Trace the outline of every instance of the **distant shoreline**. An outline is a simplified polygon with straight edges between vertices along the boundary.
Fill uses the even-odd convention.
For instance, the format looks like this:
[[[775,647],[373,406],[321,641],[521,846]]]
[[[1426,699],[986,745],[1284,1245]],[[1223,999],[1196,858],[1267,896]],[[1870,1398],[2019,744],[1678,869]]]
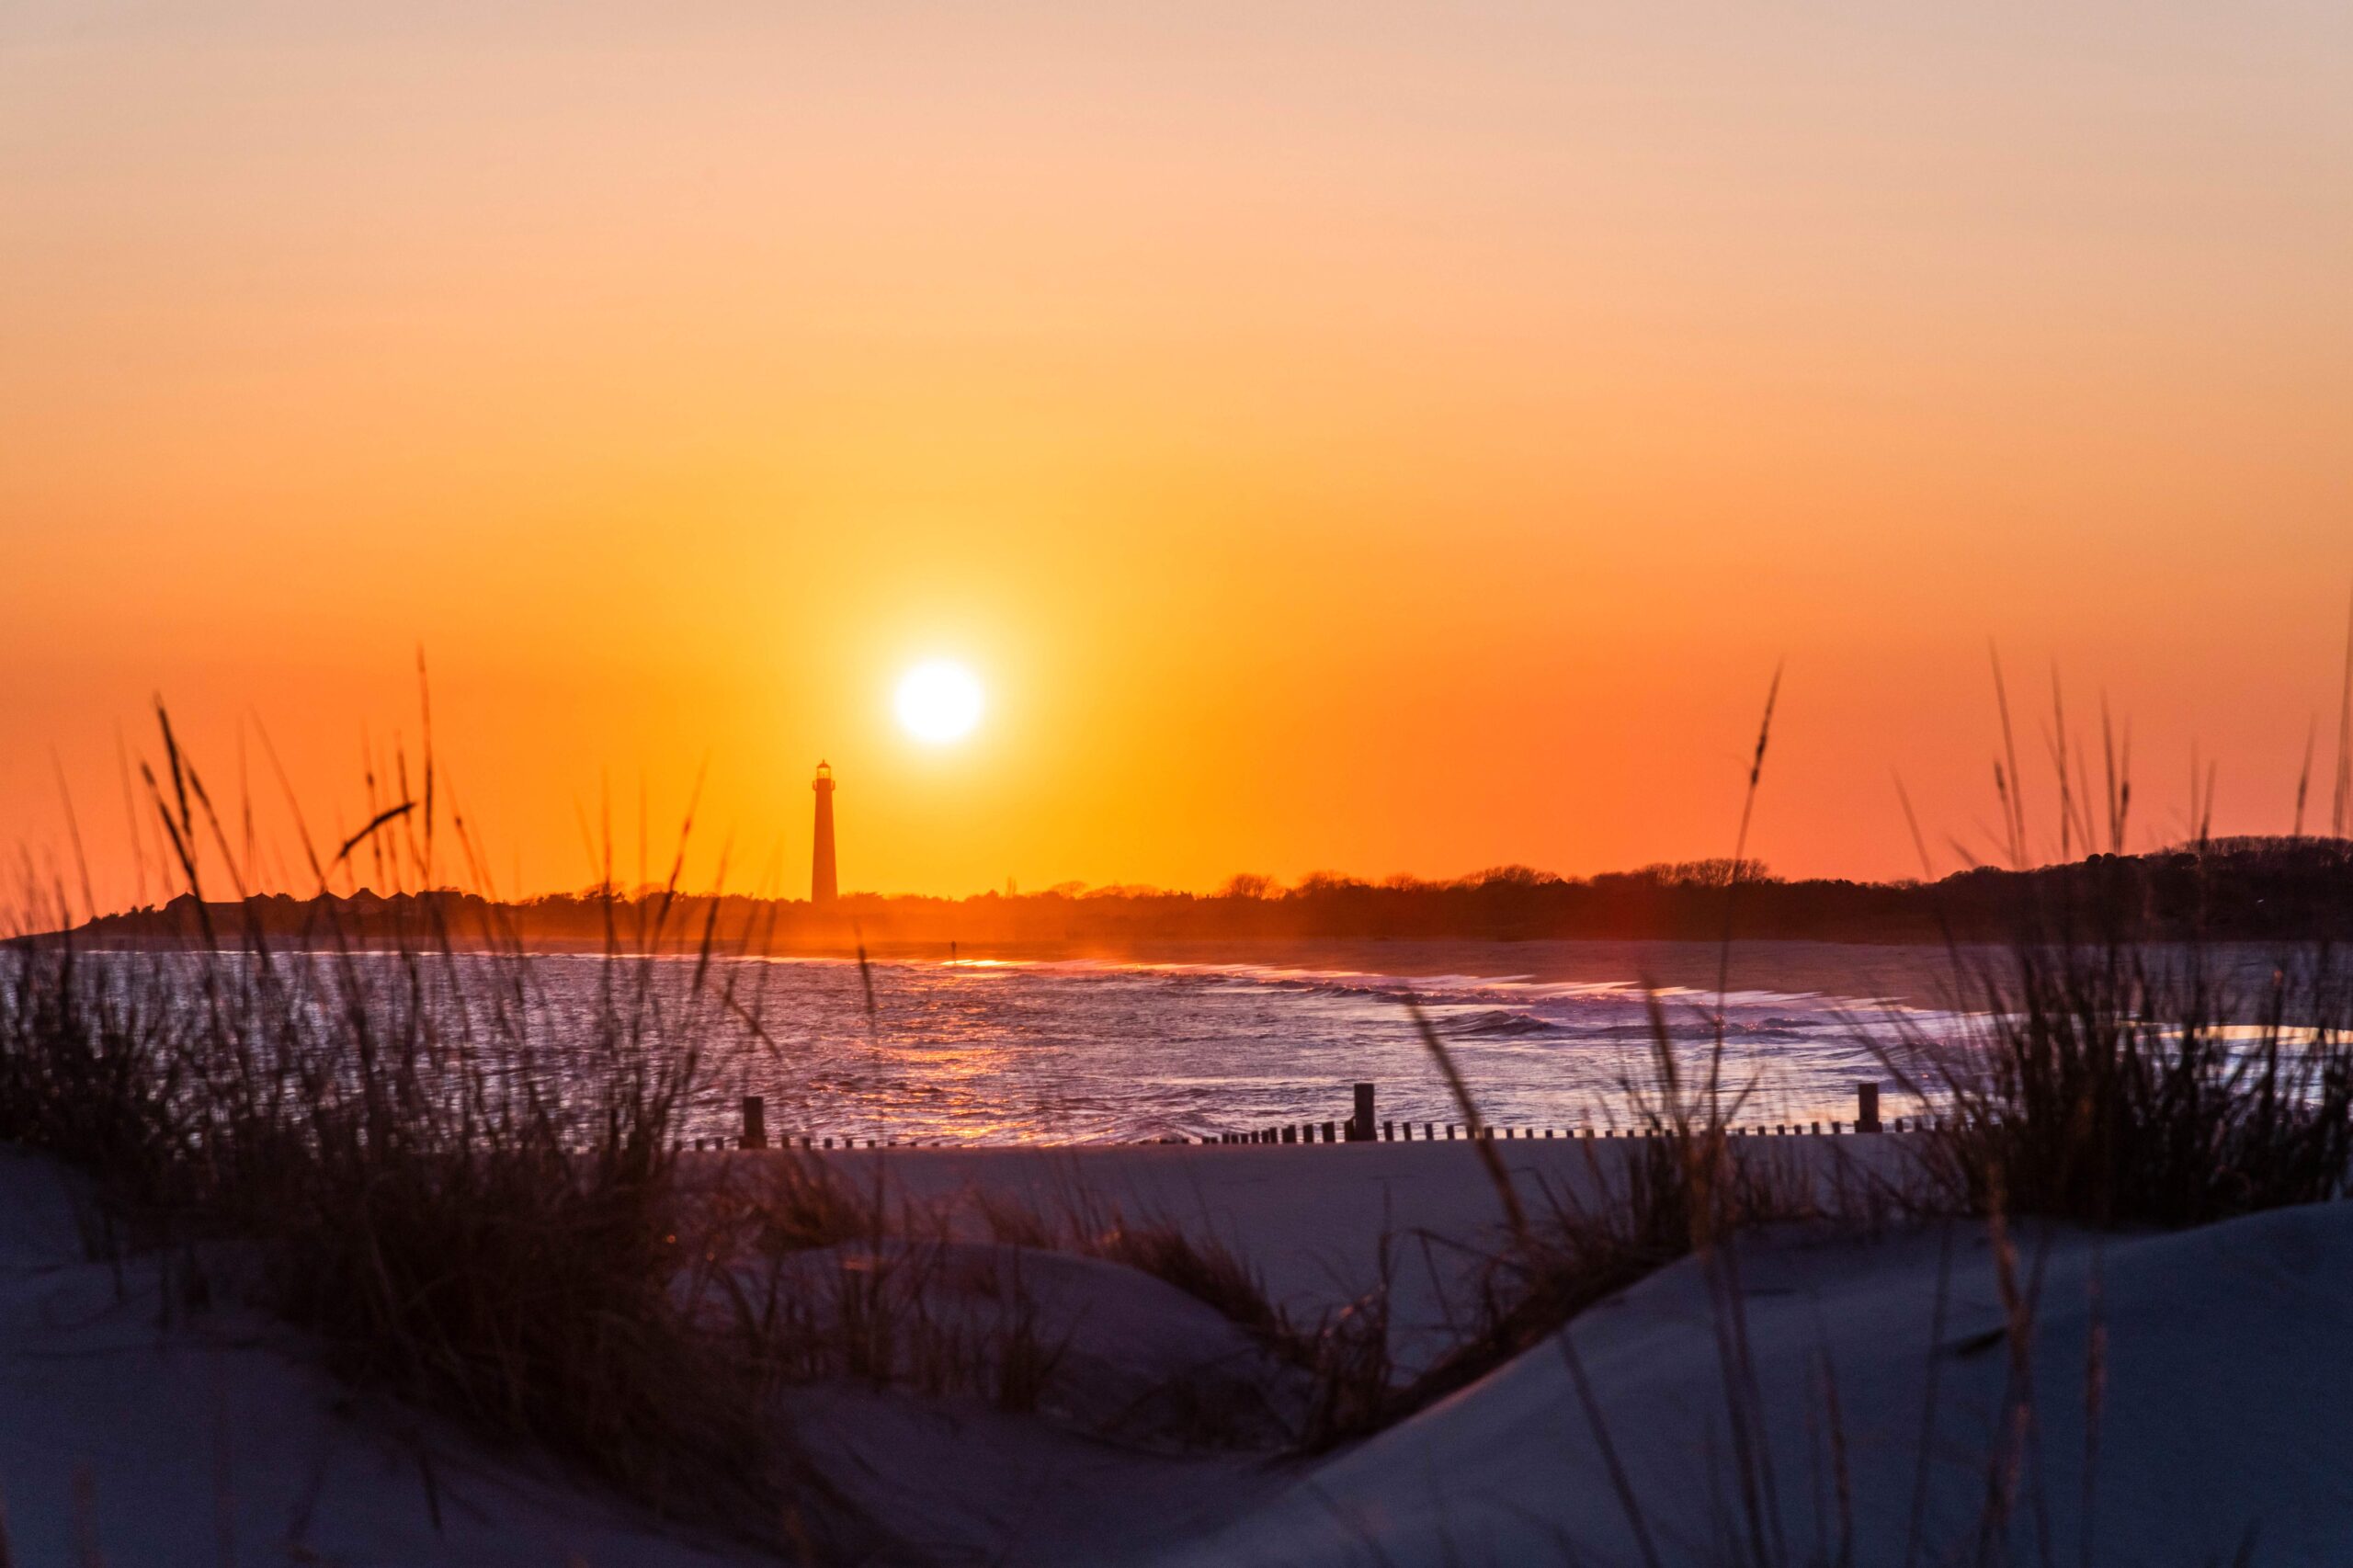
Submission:
[[[1314,974],[1358,974],[1404,979],[1448,976],[1543,985],[1616,985],[1695,993],[1766,993],[1891,1002],[1907,1007],[1980,1011],[1984,976],[2004,972],[2007,949],[1998,943],[1931,944],[1739,937],[1727,950],[1719,941],[1580,938],[1496,941],[1470,938],[1317,938],[1174,943],[956,944],[894,942],[870,946],[865,956],[877,964],[1096,963],[1127,966],[1229,967]],[[2244,984],[2260,981],[2280,956],[2279,939],[2206,943],[2210,968]],[[854,963],[857,948],[778,946],[765,950],[719,949],[728,958]],[[520,949],[531,957],[603,958],[606,949],[574,944]],[[163,942],[116,941],[88,944],[86,950],[127,953],[178,950]],[[652,953],[624,946],[611,951],[623,961],[647,957],[685,960],[695,955],[672,947]],[[335,951],[331,944],[278,943],[276,950]],[[352,943],[353,952],[397,953],[395,946]],[[477,944],[458,950],[486,953],[495,949]]]
[[[1317,876],[1288,890],[1248,881],[1210,895],[1129,888],[952,898],[848,894],[832,902],[671,894],[658,889],[563,894],[504,903],[462,892],[257,896],[235,903],[177,898],[167,904],[100,916],[71,933],[84,946],[137,948],[368,945],[383,942],[534,951],[694,951],[708,938],[715,951],[806,956],[1108,958],[1124,961],[1253,962],[1267,952],[1381,953],[1381,961],[1348,964],[1398,971],[1403,962],[1437,966],[1449,946],[1522,952],[1553,979],[1587,979],[1596,951],[1614,948],[1617,970],[1655,962],[1663,984],[1694,970],[1680,947],[1704,946],[1708,984],[1721,941],[1943,950],[1950,943],[2006,943],[2027,934],[2256,942],[2353,940],[2353,839],[2234,839],[2143,856],[2109,856],[2017,872],[1980,867],[1930,883],[1781,880],[1717,860],[1571,880],[1513,867],[1445,883]]]

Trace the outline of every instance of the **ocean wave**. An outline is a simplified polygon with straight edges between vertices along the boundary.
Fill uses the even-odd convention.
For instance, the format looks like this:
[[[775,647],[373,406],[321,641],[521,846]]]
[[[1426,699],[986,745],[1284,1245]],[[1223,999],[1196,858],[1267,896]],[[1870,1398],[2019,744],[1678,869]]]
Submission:
[[[1565,1032],[1565,1027],[1529,1014],[1503,1009],[1493,1009],[1470,1015],[1449,1017],[1440,1024],[1443,1032],[1457,1036],[1481,1038],[1507,1038]]]

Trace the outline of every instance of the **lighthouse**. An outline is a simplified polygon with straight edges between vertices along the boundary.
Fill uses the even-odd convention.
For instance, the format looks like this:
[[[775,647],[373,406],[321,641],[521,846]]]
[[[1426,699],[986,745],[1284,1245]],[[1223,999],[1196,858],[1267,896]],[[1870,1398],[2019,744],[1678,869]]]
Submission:
[[[820,906],[832,903],[838,894],[833,803],[835,782],[829,764],[821,760],[817,767],[813,786],[815,797],[811,902]]]

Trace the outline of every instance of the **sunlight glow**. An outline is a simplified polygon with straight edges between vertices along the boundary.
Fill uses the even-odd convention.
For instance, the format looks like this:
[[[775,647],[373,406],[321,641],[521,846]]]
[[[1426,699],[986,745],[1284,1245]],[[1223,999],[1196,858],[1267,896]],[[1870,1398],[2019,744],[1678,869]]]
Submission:
[[[975,727],[983,712],[983,698],[980,682],[968,668],[948,660],[933,660],[914,667],[901,680],[896,690],[895,710],[902,726],[916,739],[933,744],[944,744],[962,738]]]

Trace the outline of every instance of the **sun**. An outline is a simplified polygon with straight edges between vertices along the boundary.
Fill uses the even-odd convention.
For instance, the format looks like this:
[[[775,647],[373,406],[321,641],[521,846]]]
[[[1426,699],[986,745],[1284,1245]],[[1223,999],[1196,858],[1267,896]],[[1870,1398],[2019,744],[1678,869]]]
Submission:
[[[983,709],[983,692],[978,678],[965,666],[949,660],[931,660],[913,667],[901,679],[896,689],[894,708],[902,726],[915,739],[933,744],[943,744],[961,739],[976,727]]]

